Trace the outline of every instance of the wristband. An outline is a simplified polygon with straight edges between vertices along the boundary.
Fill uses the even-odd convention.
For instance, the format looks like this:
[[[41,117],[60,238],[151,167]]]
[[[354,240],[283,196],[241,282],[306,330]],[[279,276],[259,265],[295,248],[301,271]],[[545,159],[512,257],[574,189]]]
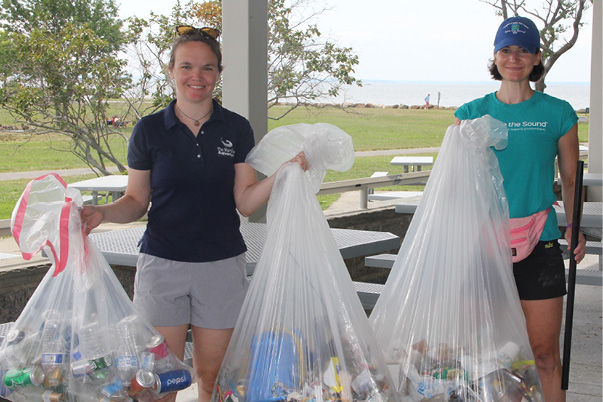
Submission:
[[[566,230],[567,228],[571,228],[573,227],[573,223],[568,223],[566,226]],[[581,227],[578,227],[578,230],[581,231]]]

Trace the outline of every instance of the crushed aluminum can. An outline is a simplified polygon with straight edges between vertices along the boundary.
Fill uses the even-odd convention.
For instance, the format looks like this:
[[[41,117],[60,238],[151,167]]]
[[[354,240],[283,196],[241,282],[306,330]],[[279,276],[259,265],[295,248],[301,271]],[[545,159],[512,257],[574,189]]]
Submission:
[[[44,381],[44,386],[47,387],[57,387],[62,384],[63,378],[63,370],[59,367],[54,367],[46,373]]]
[[[155,355],[158,360],[162,359],[168,356],[170,352],[168,347],[163,336],[158,334],[153,336],[152,336],[150,340],[146,345],[147,350]]]

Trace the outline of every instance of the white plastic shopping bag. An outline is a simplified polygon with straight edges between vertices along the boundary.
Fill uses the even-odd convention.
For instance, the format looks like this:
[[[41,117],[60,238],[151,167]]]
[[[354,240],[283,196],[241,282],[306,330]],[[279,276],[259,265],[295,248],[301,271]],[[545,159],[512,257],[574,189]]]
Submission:
[[[112,270],[95,245],[84,236],[79,214],[82,201],[79,191],[69,188],[58,175],[50,174],[31,181],[22,195],[13,212],[11,227],[13,235],[27,260],[43,248],[52,265],[0,346],[0,396],[15,402],[28,401],[133,401],[150,401],[187,387],[196,380],[193,369],[184,364],[171,353],[164,340],[147,321],[140,317]]]
[[[507,130],[505,124],[488,116],[465,122],[448,128],[436,163],[382,293],[370,317],[370,321],[400,390],[403,400],[424,401],[541,401],[541,389],[513,276],[511,263],[508,207],[497,159],[490,147],[506,148]]]
[[[366,401],[381,402],[397,400],[390,375],[370,329],[367,318],[315,194],[318,189],[316,178],[322,179],[327,168],[347,169],[352,165],[354,156],[351,138],[337,127],[327,124],[311,125],[305,124],[278,128],[270,132],[248,156],[247,162],[268,175],[303,149],[310,164],[309,172],[303,172],[297,163],[286,164],[277,174],[267,211],[267,237],[222,366],[212,398],[212,402],[329,401]]]

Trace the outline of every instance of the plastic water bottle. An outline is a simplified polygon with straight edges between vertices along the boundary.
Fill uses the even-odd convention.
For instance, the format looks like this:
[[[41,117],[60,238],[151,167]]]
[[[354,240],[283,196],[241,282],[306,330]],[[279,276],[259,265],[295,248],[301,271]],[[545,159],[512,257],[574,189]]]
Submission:
[[[502,346],[496,354],[496,359],[501,366],[507,368],[511,368],[511,364],[515,361],[518,355],[519,351],[519,346],[513,342],[509,341]]]
[[[46,377],[50,381],[49,385],[54,386],[58,385],[62,380],[65,369],[67,348],[63,330],[63,321],[59,312],[54,310],[47,310],[46,317],[43,326],[40,350],[41,354],[41,365]]]
[[[93,379],[106,379],[105,372],[111,369],[114,364],[112,355],[105,332],[101,327],[98,321],[93,316],[93,320],[80,328],[79,335],[80,351],[83,359],[87,361],[89,365],[90,377]]]
[[[140,353],[144,350],[146,342],[145,337],[145,333],[149,333],[140,318],[134,315],[124,317],[116,326],[115,333],[117,336],[113,339],[114,343],[114,350],[118,375],[126,386],[129,386],[133,378],[140,367]]]

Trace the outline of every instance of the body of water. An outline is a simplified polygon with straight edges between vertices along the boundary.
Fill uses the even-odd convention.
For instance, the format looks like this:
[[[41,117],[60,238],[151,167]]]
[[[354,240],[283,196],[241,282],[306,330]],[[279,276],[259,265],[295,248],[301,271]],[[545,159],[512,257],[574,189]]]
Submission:
[[[417,82],[393,81],[365,80],[362,87],[352,86],[345,86],[341,94],[335,98],[326,98],[321,100],[322,102],[335,103],[347,102],[352,103],[367,103],[385,105],[424,105],[424,100],[427,94],[430,94],[430,104],[439,105],[443,107],[458,106],[497,90],[500,83],[496,81],[486,82]],[[547,83],[545,93],[568,101],[575,110],[589,108],[590,88],[590,83]]]

